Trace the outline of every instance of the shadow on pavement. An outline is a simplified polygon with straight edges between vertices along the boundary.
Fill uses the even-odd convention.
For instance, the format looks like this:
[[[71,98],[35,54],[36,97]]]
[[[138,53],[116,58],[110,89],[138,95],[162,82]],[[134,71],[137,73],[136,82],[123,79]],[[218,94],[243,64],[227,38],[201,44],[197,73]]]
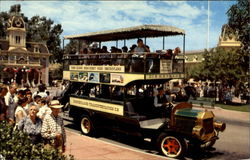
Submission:
[[[216,159],[219,157],[217,156],[221,156],[225,154],[224,153],[216,151],[216,148],[212,148],[208,150],[203,149],[199,148],[189,147],[189,148],[186,155],[187,158],[190,158],[194,160],[200,160],[213,158],[217,157]]]

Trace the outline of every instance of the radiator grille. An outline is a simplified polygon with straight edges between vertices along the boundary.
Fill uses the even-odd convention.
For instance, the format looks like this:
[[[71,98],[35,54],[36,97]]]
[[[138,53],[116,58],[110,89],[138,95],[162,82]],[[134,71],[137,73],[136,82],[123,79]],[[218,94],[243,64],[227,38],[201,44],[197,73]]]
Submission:
[[[188,133],[192,133],[193,128],[195,125],[195,123],[196,119],[191,118],[187,117],[189,118],[178,116],[177,115],[175,120],[176,124],[175,124],[178,129],[182,132]]]
[[[212,133],[214,130],[213,122],[213,118],[211,118],[203,120],[203,128],[205,129],[205,133]]]

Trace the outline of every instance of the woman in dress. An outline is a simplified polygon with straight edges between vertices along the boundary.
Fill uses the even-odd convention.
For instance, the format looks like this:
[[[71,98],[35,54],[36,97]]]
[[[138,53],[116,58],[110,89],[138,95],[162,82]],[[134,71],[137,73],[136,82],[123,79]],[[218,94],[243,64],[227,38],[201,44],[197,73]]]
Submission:
[[[26,97],[22,98],[19,99],[17,105],[18,103],[18,105],[15,111],[15,116],[16,124],[18,124],[20,120],[21,121],[25,116],[26,118],[27,114],[24,108],[27,104],[28,102],[28,98]]]
[[[36,144],[42,142],[41,130],[42,126],[42,121],[38,116],[37,118],[38,107],[35,105],[31,105],[29,109],[29,113],[27,117],[23,118],[18,124],[18,129],[28,134],[34,144]]]

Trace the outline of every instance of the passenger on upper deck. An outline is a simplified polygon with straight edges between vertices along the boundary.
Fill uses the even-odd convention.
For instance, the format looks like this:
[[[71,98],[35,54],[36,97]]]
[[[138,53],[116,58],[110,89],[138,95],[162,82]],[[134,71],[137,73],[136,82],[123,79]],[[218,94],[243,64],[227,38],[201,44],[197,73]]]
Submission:
[[[173,60],[175,57],[176,56],[180,53],[181,53],[181,51],[179,47],[176,47],[173,52]]]
[[[107,51],[107,46],[102,46],[101,53],[109,53],[108,49]]]
[[[88,54],[88,49],[86,48],[84,48],[82,53],[84,54]]]
[[[135,51],[133,50],[138,46],[135,44],[133,44],[130,48],[129,52],[131,53]]]
[[[122,49],[122,53],[127,53],[128,51],[128,50],[127,46],[123,46]]]
[[[150,51],[146,46],[146,44],[145,46],[142,39],[138,39],[137,42],[137,46],[134,50],[134,52],[139,53],[139,54],[145,52],[150,52]]]
[[[111,46],[110,52],[112,53],[116,53],[118,49],[119,48],[114,47],[116,46]]]
[[[102,50],[101,48],[100,53],[102,53],[99,57],[99,64],[103,65],[107,65],[110,63],[109,60],[110,62],[109,58],[110,60],[110,55],[106,53],[110,53],[109,52],[107,48],[107,46],[102,46]]]
[[[76,48],[72,48],[70,52],[68,53],[71,54],[76,54]]]
[[[173,55],[173,50],[172,49],[168,49],[166,52],[166,55],[165,53],[164,58],[171,59]]]
[[[149,46],[144,45],[143,41],[142,39],[138,39],[137,42],[138,46],[134,49],[135,55],[131,56],[136,58],[137,57],[142,58],[142,56],[139,56],[145,52],[150,52]],[[142,66],[143,66],[143,62],[142,59],[133,59],[132,62],[132,70],[135,71],[144,72],[144,70]],[[153,65],[153,59],[148,59],[148,65],[149,67],[148,72],[150,73],[152,71]]]

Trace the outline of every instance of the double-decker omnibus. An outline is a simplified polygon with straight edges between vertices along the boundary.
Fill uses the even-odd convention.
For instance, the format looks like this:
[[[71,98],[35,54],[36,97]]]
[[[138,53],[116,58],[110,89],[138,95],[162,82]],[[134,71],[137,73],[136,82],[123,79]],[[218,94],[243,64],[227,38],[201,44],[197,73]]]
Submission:
[[[165,50],[161,50],[156,52],[148,52],[138,53],[134,52],[128,53],[86,53],[82,53],[79,47],[78,54],[64,54],[64,64],[63,79],[70,81],[64,97],[68,103],[69,114],[80,127],[83,134],[90,135],[98,131],[99,128],[103,128],[126,134],[149,139],[155,144],[161,153],[169,157],[180,157],[184,155],[189,144],[194,144],[212,146],[218,138],[218,132],[225,130],[225,123],[215,122],[213,113],[209,111],[193,109],[192,105],[184,102],[176,105],[169,103],[166,107],[166,111],[159,111],[155,106],[155,97],[157,93],[156,88],[160,87],[164,87],[169,80],[177,78],[184,78],[184,59],[176,56],[167,54]],[[83,41],[89,44],[95,42],[99,43],[101,49],[101,43],[111,41],[126,40],[140,38],[144,38],[144,43],[148,37],[163,37],[163,46],[164,44],[164,37],[171,36],[183,36],[183,55],[185,55],[185,31],[176,27],[161,25],[143,25],[140,26],[74,35],[63,37],[66,39],[78,41],[80,46]]]

